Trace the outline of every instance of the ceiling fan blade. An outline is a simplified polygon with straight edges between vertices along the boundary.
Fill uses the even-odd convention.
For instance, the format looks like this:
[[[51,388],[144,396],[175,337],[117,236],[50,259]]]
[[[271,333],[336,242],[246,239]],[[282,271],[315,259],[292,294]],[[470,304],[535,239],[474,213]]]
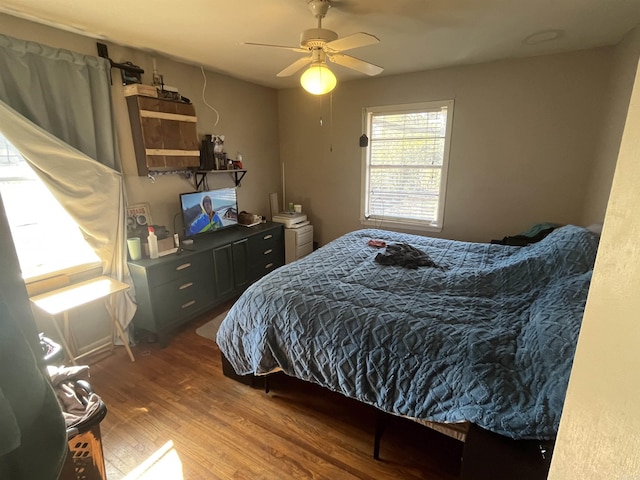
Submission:
[[[338,52],[366,46],[375,44],[381,41],[373,35],[363,32],[359,32],[327,43],[325,47],[332,51]]]
[[[284,77],[289,76],[294,74],[302,68],[312,62],[312,57],[304,57],[297,60],[277,74],[277,77]]]
[[[245,45],[257,46],[284,49],[292,51],[304,53],[308,53],[309,50],[304,48],[287,46],[275,45],[258,43],[246,42],[241,43]]]
[[[348,55],[338,53],[327,56],[331,62],[332,62],[360,72],[372,76],[380,74],[383,70],[383,68]]]

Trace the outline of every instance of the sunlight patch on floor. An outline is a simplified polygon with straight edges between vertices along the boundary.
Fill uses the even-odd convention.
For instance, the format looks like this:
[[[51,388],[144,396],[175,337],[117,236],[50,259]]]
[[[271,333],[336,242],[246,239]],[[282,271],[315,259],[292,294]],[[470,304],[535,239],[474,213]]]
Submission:
[[[183,480],[182,464],[179,457],[178,453],[175,449],[172,441],[170,440],[147,459],[127,475],[123,480]]]

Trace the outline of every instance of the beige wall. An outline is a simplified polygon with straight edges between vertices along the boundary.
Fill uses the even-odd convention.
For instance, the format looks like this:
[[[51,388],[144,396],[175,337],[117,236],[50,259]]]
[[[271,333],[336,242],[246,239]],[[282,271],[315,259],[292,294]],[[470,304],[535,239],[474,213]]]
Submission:
[[[107,44],[111,59],[117,62],[130,61],[144,69],[143,82],[150,84],[154,58],[166,84],[177,87],[182,95],[190,99],[195,107],[198,118],[197,128],[200,136],[212,133],[225,134],[225,150],[235,159],[237,151],[242,153],[244,166],[249,170],[239,191],[239,209],[269,215],[268,193],[280,190],[278,130],[277,121],[277,91],[212,72],[207,72],[206,101],[219,111],[220,117],[218,125],[214,127],[217,115],[206,106],[202,98],[204,81],[200,67],[189,65],[143,51],[131,49],[101,41]],[[146,177],[137,177],[129,119],[123,92],[120,70],[113,68],[113,98],[127,194],[129,203],[149,202],[154,223],[164,225],[173,231],[173,217],[179,210],[178,193],[196,190],[193,181],[179,175],[161,176],[153,183]],[[0,14],[0,32],[14,37],[33,41],[90,55],[97,55],[96,40]],[[216,175],[209,178],[209,187],[233,185],[230,175]]]
[[[439,236],[464,240],[483,241],[519,233],[540,222],[579,223],[605,104],[605,92],[614,48],[601,48],[573,53],[498,62],[418,73],[361,80],[338,84],[332,100],[313,98],[299,88],[279,91],[280,150],[286,169],[287,199],[303,205],[316,227],[316,240],[323,244],[346,232],[359,228],[361,157],[358,138],[362,133],[362,107],[450,99],[455,101],[444,227]]]
[[[269,215],[269,192],[280,191],[279,154],[277,116],[277,94],[275,90],[207,71],[207,85],[205,95],[206,101],[220,112],[219,124],[214,127],[217,115],[205,105],[202,98],[203,76],[199,67],[156,56],[158,72],[164,75],[165,83],[177,87],[182,95],[190,99],[195,107],[198,118],[197,129],[201,136],[210,133],[224,134],[226,151],[234,158],[237,152],[242,152],[244,165],[248,171],[238,192],[239,208],[263,215]],[[146,202],[150,204],[153,222],[158,225],[164,225],[173,232],[174,218],[179,211],[179,193],[196,190],[192,179],[186,179],[180,175],[159,176],[154,183],[147,178],[137,176],[129,119],[119,69],[113,69],[113,100],[128,203],[132,204]],[[0,14],[0,32],[14,37],[91,55],[97,55],[96,40],[5,15]],[[104,308],[98,303],[70,313],[79,345],[88,350],[94,345],[103,343],[110,334],[110,324]],[[144,69],[143,82],[150,83],[153,69],[153,57],[150,53],[126,48],[106,42],[111,59],[117,62],[130,61]],[[208,175],[210,188],[233,185],[232,176],[227,174]],[[47,333],[51,332],[50,322],[35,311],[39,327]],[[178,218],[177,229],[181,230],[182,226]]]
[[[627,115],[627,111],[635,77],[638,57],[640,53],[640,27],[637,27],[626,35],[622,42],[616,46],[613,56],[610,79],[606,95],[606,102],[604,116],[605,120],[602,124],[596,154],[594,166],[591,171],[584,207],[582,221],[584,225],[603,222],[605,214],[611,184],[619,151],[622,133]]]
[[[640,478],[640,350],[637,343],[640,338],[640,252],[638,240],[640,236],[640,196],[637,189],[640,183],[640,75],[636,74],[635,81],[605,219],[603,232],[576,353],[549,478],[554,480],[585,479],[627,480]]]

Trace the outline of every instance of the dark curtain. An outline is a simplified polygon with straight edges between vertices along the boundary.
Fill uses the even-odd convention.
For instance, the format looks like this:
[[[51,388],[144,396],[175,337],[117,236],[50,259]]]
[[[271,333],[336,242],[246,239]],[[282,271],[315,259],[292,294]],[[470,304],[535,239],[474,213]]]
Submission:
[[[56,480],[64,462],[67,450],[66,429],[62,412],[55,395],[44,373],[42,362],[43,356],[25,285],[22,279],[17,257],[2,202],[0,198],[0,284],[0,478],[10,480]]]

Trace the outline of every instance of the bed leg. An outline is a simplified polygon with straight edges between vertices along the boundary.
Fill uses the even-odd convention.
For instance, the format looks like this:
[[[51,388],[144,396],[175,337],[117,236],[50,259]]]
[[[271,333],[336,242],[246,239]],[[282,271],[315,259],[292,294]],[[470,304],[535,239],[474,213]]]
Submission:
[[[265,375],[264,380],[265,394],[268,394],[270,389],[269,388],[269,375]]]
[[[380,441],[383,433],[387,426],[386,417],[384,413],[379,410],[376,415],[375,426],[374,442],[373,457],[375,460],[379,460]]]

